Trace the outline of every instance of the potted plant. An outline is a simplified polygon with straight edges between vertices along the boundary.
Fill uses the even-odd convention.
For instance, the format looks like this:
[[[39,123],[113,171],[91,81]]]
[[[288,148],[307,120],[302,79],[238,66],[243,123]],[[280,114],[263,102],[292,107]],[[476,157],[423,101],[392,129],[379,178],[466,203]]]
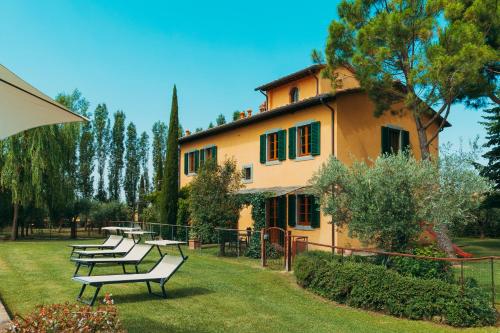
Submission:
[[[191,229],[189,233],[189,249],[195,250],[196,249],[200,249],[201,247],[201,242],[199,238],[198,234],[195,230]]]

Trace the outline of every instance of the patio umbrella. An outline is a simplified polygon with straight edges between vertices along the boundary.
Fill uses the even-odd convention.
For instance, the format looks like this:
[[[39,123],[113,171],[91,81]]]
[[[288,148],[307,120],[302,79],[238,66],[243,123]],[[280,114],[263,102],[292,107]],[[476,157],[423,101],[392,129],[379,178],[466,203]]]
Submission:
[[[86,118],[72,112],[23,80],[5,67],[0,64],[0,140],[25,130],[41,126],[53,124],[86,121]]]

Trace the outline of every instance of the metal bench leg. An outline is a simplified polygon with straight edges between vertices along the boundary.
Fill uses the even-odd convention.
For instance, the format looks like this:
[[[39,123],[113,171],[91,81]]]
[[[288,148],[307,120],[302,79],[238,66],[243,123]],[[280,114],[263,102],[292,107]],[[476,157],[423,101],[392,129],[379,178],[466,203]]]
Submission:
[[[135,270],[138,275],[139,272],[138,267],[139,266],[135,265]]]
[[[74,276],[76,276],[80,268],[81,264],[79,263],[78,263],[75,271],[73,275]]]
[[[146,281],[146,282],[148,289],[149,294],[152,294],[151,286],[149,281]]]
[[[93,306],[97,298],[99,292],[101,288],[101,286],[98,286],[96,289],[96,290],[92,299],[93,300],[91,300],[89,305],[92,306]]]
[[[123,272],[125,274],[127,274],[126,269],[124,264],[122,264]]]
[[[91,264],[90,269],[88,275],[89,276],[90,276],[92,272],[95,265],[96,264]]]
[[[78,296],[77,295],[77,300],[79,300],[80,301],[83,294],[85,290],[87,285],[85,284],[83,284]]]
[[[165,289],[165,283],[160,283],[162,291],[163,298],[167,298],[167,295]]]

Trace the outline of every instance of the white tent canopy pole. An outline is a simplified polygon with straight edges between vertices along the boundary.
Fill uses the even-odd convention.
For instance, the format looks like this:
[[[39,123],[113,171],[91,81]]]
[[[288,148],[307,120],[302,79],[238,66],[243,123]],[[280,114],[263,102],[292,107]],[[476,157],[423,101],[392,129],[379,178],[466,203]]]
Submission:
[[[0,140],[25,130],[41,126],[54,124],[87,121],[88,119],[69,110],[26,82],[2,65],[0,63]]]

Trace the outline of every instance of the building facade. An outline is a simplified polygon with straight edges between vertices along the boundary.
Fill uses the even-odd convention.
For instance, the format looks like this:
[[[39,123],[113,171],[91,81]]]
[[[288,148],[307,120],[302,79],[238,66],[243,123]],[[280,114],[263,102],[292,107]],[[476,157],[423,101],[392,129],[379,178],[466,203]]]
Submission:
[[[356,160],[374,159],[383,152],[398,151],[407,148],[419,159],[420,155],[417,132],[413,116],[409,111],[403,111],[396,115],[389,112],[379,117],[374,117],[374,105],[363,91],[349,68],[338,68],[337,73],[342,85],[333,92],[331,82],[322,76],[323,65],[314,65],[256,88],[267,98],[257,113],[249,113],[235,121],[200,132],[186,135],[180,138],[181,169],[180,182],[181,187],[189,183],[204,160],[214,157],[219,162],[233,157],[243,173],[244,191],[274,192],[275,196],[268,200],[266,210],[267,226],[277,226],[291,231],[293,235],[307,236],[310,241],[340,246],[355,247],[361,246],[358,240],[349,238],[347,231],[332,227],[330,218],[320,213],[316,200],[304,190],[315,171],[333,155],[348,166]],[[241,210],[238,229],[252,228],[251,208]],[[430,145],[431,154],[438,155],[438,139]],[[429,136],[439,128],[437,123],[428,129]]]

